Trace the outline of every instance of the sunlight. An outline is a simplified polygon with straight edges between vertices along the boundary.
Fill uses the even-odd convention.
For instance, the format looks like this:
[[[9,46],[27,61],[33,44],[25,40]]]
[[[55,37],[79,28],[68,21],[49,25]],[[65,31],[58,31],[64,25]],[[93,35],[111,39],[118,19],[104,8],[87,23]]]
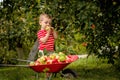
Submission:
[[[0,2],[3,2],[3,0],[0,0]]]

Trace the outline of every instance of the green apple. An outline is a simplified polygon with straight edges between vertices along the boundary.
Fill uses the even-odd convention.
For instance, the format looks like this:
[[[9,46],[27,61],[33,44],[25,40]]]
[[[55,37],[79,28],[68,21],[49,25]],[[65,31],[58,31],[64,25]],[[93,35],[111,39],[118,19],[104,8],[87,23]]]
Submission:
[[[53,53],[52,55],[51,53],[49,57],[52,59],[55,59],[57,55],[57,53]]]
[[[63,62],[64,61],[66,60],[66,56],[62,55],[64,56],[59,56],[59,61]]]
[[[41,64],[45,64],[47,56],[43,56],[37,59],[37,62],[38,60]]]
[[[29,64],[30,66],[34,66],[35,64],[32,60]]]
[[[60,55],[58,56],[67,56],[62,52],[57,53]]]
[[[48,57],[50,57],[50,59],[54,59],[55,57],[56,56],[52,54]]]

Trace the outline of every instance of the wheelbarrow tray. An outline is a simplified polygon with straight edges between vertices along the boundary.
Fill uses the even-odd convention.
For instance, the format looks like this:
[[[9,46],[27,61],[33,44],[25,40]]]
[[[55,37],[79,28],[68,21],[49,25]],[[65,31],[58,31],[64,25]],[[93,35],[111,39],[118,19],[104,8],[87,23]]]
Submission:
[[[61,70],[69,64],[71,63],[58,63],[56,64],[49,64],[41,65],[31,66],[29,67],[35,71],[36,72],[40,72],[38,73],[42,72],[55,73],[59,72]]]
[[[70,55],[68,56],[72,58],[72,61],[67,63],[64,62],[62,63],[48,64],[38,65],[30,66],[30,68],[37,72],[43,72],[56,73],[63,69],[65,67],[69,64],[77,60],[78,58],[78,56],[76,55]]]
[[[46,64],[38,65],[30,66],[30,68],[34,70],[36,72],[40,72],[38,73],[43,72],[56,73],[57,73],[69,64],[77,60],[78,58],[78,56],[76,55],[70,55],[68,56],[72,58],[72,61],[70,62],[65,63],[67,62],[65,62],[52,64]]]

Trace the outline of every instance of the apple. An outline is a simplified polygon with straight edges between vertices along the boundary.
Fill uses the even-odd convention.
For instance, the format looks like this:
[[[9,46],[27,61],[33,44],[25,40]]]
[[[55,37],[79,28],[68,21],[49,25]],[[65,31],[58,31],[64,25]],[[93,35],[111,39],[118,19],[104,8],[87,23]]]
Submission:
[[[40,62],[38,61],[33,62],[35,63],[35,67],[36,66],[40,65]]]
[[[92,23],[91,28],[94,29],[95,27],[94,23],[93,25]]]
[[[40,62],[46,61],[46,56],[42,56],[41,58],[40,56]]]
[[[56,59],[59,59],[59,55],[56,55]]]
[[[87,42],[83,42],[82,45],[82,46],[86,47],[88,45]]]
[[[48,55],[48,57],[46,57],[46,62],[47,60],[51,60],[51,59]]]
[[[47,30],[47,31],[51,29],[51,27],[50,26],[46,26],[45,30]]]
[[[37,58],[39,59],[35,60],[39,62],[40,60],[40,58]]]
[[[65,62],[68,63],[72,62],[71,57],[70,59],[67,55],[66,58]]]
[[[50,56],[48,56],[52,59],[55,59],[56,58],[56,54],[50,54]]]
[[[60,57],[59,55],[59,60],[62,62],[66,60],[66,56],[62,55]]]
[[[52,64],[52,60],[50,60],[52,59],[48,60],[47,59],[46,64]]]
[[[30,66],[34,66],[35,64],[33,61],[29,63]]]
[[[52,62],[52,64],[54,64],[58,63],[58,59],[53,59]]]
[[[36,60],[38,61],[38,62],[42,64],[46,64],[46,60],[47,56],[42,56]]]
[[[62,52],[57,53],[60,55],[66,55]]]

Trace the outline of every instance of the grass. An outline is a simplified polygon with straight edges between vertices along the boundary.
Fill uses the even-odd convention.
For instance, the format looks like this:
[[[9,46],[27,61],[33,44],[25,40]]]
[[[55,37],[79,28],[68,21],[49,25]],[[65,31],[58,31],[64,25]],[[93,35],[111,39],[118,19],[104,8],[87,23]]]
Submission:
[[[78,77],[74,79],[68,79],[71,80],[120,80],[120,72],[115,69],[114,66],[110,65],[112,64],[107,64],[107,60],[99,59],[98,60],[95,56],[91,56],[88,58],[80,59],[70,64],[66,67],[64,68],[69,68],[75,71],[78,75]],[[37,73],[33,71],[33,70],[29,68],[19,67],[0,67],[0,80],[36,80],[36,75]],[[46,74],[42,73],[37,74],[39,75],[39,80],[45,80],[45,75]],[[60,77],[60,75],[57,75],[57,77],[56,78],[52,78],[52,80],[69,80],[67,79]]]

